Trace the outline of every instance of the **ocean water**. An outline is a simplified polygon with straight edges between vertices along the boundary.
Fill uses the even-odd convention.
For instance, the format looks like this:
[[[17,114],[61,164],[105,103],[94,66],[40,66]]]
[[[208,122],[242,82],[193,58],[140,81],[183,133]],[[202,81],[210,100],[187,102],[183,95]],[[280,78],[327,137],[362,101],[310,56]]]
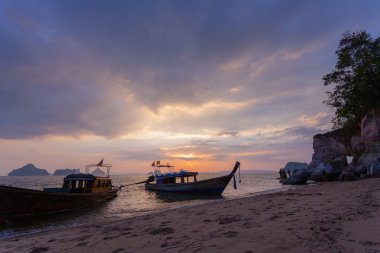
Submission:
[[[73,226],[88,223],[96,223],[150,213],[159,211],[170,212],[171,209],[215,201],[220,201],[254,195],[283,190],[289,188],[280,184],[277,179],[278,175],[276,172],[265,172],[259,173],[241,174],[242,183],[239,183],[238,175],[236,175],[237,189],[235,190],[233,186],[233,178],[221,196],[215,197],[203,197],[199,195],[188,195],[151,192],[145,190],[143,184],[124,187],[119,191],[118,196],[110,201],[95,208],[46,217],[42,219],[35,219],[29,223],[15,224],[0,228],[0,238],[9,237],[24,234],[28,234],[50,229]],[[45,187],[61,187],[64,176],[30,177],[19,177],[0,177],[0,184],[33,189],[41,190]],[[145,180],[148,175],[111,175],[113,185],[125,185]],[[216,174],[200,174],[198,180],[206,179],[224,175]]]

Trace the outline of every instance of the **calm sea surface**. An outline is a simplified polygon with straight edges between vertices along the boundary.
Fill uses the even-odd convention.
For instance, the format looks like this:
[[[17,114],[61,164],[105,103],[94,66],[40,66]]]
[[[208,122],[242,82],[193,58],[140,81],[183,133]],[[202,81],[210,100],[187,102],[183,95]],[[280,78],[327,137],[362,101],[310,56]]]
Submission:
[[[86,223],[96,223],[154,212],[161,211],[170,212],[170,209],[214,201],[223,201],[223,199],[231,199],[274,191],[280,190],[289,188],[287,186],[283,186],[275,179],[279,176],[276,172],[263,173],[241,174],[242,183],[238,184],[238,176],[236,177],[237,185],[237,190],[234,189],[232,180],[223,193],[221,197],[207,198],[192,195],[165,194],[146,191],[143,185],[135,185],[122,188],[117,197],[110,201],[98,207],[87,210],[83,210],[71,213],[45,218],[41,220],[35,220],[29,224],[15,225],[11,227],[0,228],[0,238],[8,237],[23,234],[35,233],[40,231],[63,227],[73,226]],[[23,177],[0,177],[0,184],[8,185],[25,188],[41,190],[45,187],[61,187],[64,176],[30,177]],[[111,176],[114,185],[125,185],[145,180],[147,175],[134,175],[122,176]],[[210,178],[225,175],[223,174],[200,174],[198,180]]]

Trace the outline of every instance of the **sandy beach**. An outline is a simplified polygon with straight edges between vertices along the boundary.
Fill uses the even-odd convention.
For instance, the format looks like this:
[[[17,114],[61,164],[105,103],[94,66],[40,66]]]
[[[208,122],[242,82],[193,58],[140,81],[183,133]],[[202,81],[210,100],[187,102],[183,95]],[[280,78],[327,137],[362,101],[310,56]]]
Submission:
[[[300,187],[284,192],[261,195],[231,200],[223,200],[197,206],[185,207],[173,210],[120,220],[112,221],[105,224],[89,224],[76,227],[43,232],[36,234],[5,239],[0,240],[0,252],[126,252],[289,252],[380,252],[379,226],[380,222],[380,179],[367,179],[353,182],[332,182]]]

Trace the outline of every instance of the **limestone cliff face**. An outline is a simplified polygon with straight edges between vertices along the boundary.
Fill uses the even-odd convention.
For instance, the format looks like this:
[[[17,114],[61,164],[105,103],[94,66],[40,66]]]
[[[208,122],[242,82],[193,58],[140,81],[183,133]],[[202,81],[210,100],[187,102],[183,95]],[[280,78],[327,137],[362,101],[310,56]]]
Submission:
[[[312,172],[310,179],[315,181],[332,180],[336,179],[341,173],[343,168],[348,166],[347,157],[352,155],[353,151],[351,144],[351,139],[347,135],[346,131],[339,129],[323,134],[318,134],[313,137],[313,146],[314,152],[311,163],[309,164],[309,168]]]
[[[380,108],[376,108],[378,109],[374,110],[366,115],[363,119],[361,123],[361,139],[365,146],[366,150],[368,150],[375,144],[379,143],[380,141]]]
[[[355,170],[357,174],[368,172],[376,176],[380,176],[380,107],[371,112],[366,115],[363,119],[361,123],[361,136],[362,144],[364,147],[364,151],[358,160]]]
[[[351,137],[352,156],[353,157],[352,164],[357,165],[358,160],[362,155],[365,151],[365,145],[360,135],[355,135]]]
[[[379,108],[370,112],[363,118],[359,128],[346,130],[339,129],[323,134],[318,134],[313,137],[313,145],[314,153],[309,168],[312,172],[311,179],[316,181],[329,180],[334,180],[344,170],[348,168],[354,170],[356,175],[365,174],[369,168],[370,169],[376,172],[378,167],[380,174],[380,108]],[[353,156],[352,164],[348,167],[347,156]]]

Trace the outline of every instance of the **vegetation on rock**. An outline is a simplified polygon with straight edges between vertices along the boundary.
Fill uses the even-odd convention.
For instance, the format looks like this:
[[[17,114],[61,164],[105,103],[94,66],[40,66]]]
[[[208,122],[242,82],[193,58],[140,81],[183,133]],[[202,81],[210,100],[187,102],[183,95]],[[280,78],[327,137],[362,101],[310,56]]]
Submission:
[[[338,59],[335,68],[331,73],[327,74],[323,77],[324,85],[334,85],[334,89],[327,92],[329,98],[323,102],[335,110],[335,116],[332,121],[335,128],[343,127],[344,128],[356,128],[362,117],[371,109],[379,106],[380,98],[380,37],[376,39],[372,39],[369,33],[364,31],[354,32],[347,31],[343,36],[336,52]]]

